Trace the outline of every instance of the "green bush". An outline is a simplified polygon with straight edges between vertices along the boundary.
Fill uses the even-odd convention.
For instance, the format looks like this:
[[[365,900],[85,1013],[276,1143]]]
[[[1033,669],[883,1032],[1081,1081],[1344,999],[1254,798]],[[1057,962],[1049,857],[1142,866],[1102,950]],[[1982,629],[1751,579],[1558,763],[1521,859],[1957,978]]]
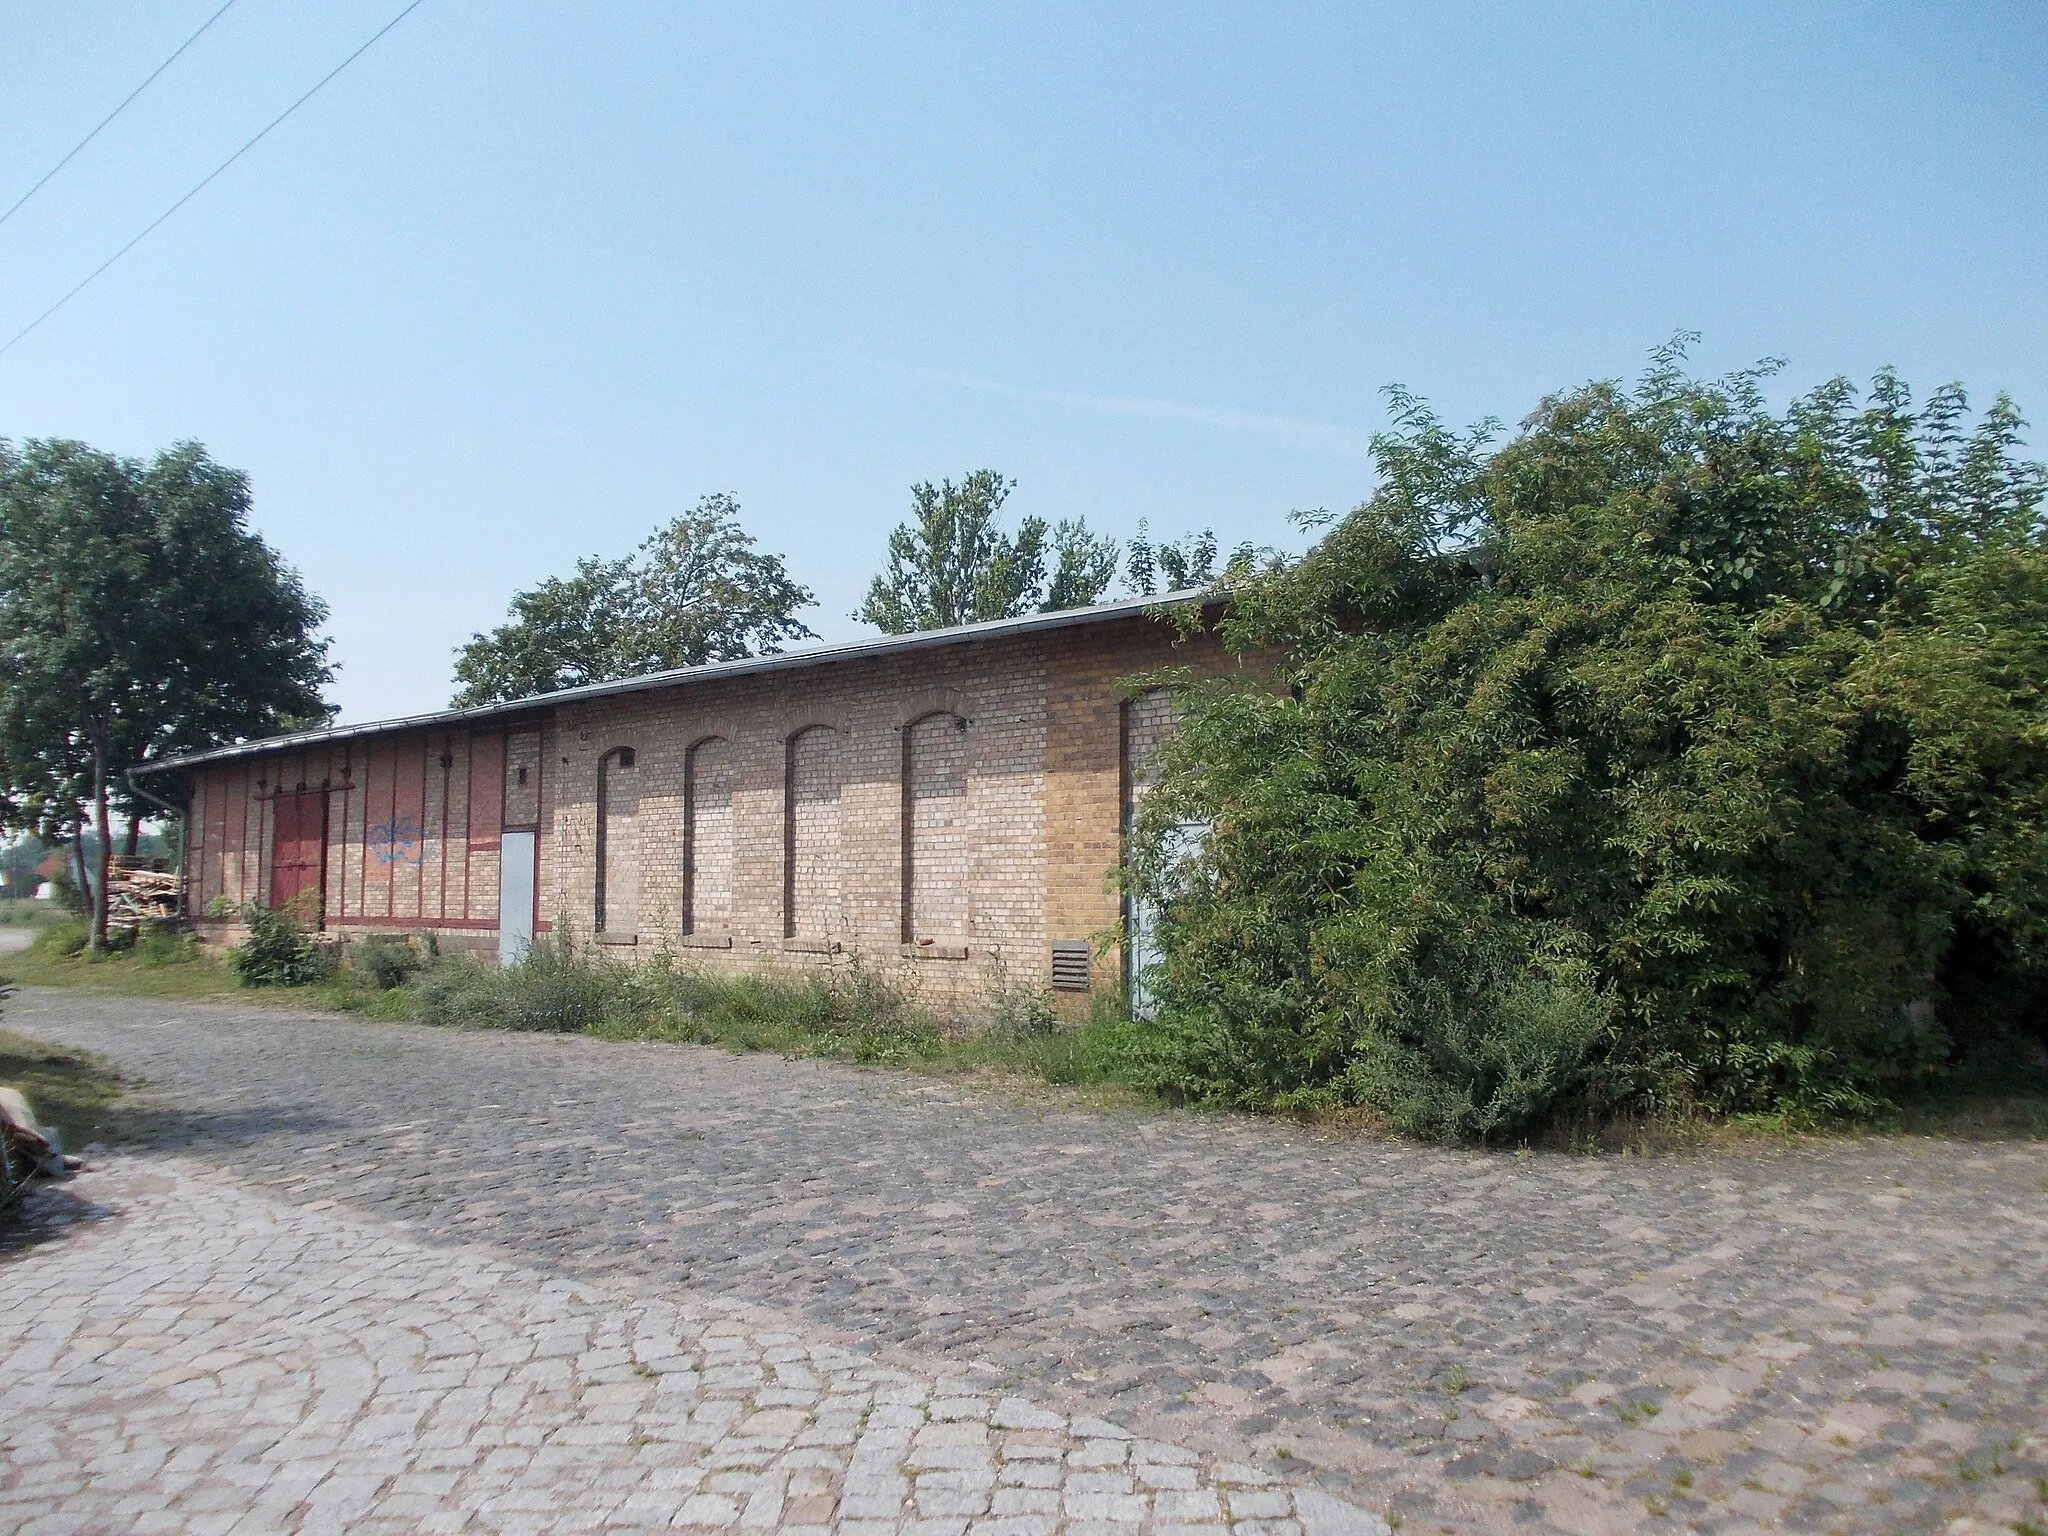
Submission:
[[[337,968],[332,946],[321,943],[296,916],[287,911],[249,903],[241,913],[248,936],[227,954],[228,965],[246,986],[302,986],[329,979]]]
[[[1687,1111],[1872,1115],[2013,1036],[2041,1041],[2048,1009],[2048,589],[2042,468],[2016,456],[2020,419],[2003,398],[1973,426],[1960,388],[1941,389],[1921,406],[1888,374],[1863,398],[1840,380],[1774,412],[1755,373],[1707,383],[1686,376],[1674,346],[1633,389],[1605,382],[1547,400],[1506,445],[1446,430],[1419,402],[1395,395],[1399,430],[1375,441],[1381,488],[1293,569],[1235,581],[1223,636],[1242,655],[1279,661],[1280,681],[1156,679],[1180,689],[1184,720],[1140,821],[1131,880],[1163,908],[1154,1016],[1134,1050],[1147,1079],[1194,1097],[1245,1103],[1363,1103],[1422,1135],[1520,1138],[1554,1117]],[[1211,826],[1193,853],[1176,828]]]
[[[401,986],[427,965],[428,957],[406,936],[376,933],[360,941],[350,962],[355,970],[370,977],[380,989],[387,990]]]
[[[1465,976],[1454,986],[1439,976],[1406,992],[1396,1028],[1362,1035],[1338,1083],[1340,1099],[1381,1109],[1397,1128],[1429,1140],[1515,1140],[1542,1124],[1556,1106],[1572,1101],[1585,1080],[1587,1060],[1605,1030],[1612,1011],[1610,1001],[1581,980],[1526,973]]]

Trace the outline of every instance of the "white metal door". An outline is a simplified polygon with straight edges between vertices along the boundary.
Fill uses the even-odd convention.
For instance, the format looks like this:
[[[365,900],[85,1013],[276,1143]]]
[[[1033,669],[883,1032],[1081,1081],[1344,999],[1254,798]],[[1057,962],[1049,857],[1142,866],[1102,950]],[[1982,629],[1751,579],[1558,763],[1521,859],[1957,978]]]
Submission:
[[[1146,973],[1159,959],[1156,930],[1157,914],[1155,906],[1148,898],[1134,895],[1127,900],[1127,923],[1129,946],[1127,961],[1127,990],[1129,1011],[1134,1019],[1150,1020],[1154,1011],[1154,1001]]]
[[[532,945],[534,934],[534,911],[536,834],[530,831],[516,832],[501,833],[501,873],[499,899],[499,959],[501,964],[517,964],[525,959]]]
[[[1146,897],[1134,895],[1127,899],[1126,910],[1129,944],[1127,990],[1129,1009],[1134,1018],[1149,1020],[1153,1015],[1156,1001],[1146,973],[1161,959],[1159,936],[1160,913],[1156,904]],[[1166,841],[1167,867],[1176,877],[1203,852],[1211,828],[1205,821],[1178,824],[1169,830]]]

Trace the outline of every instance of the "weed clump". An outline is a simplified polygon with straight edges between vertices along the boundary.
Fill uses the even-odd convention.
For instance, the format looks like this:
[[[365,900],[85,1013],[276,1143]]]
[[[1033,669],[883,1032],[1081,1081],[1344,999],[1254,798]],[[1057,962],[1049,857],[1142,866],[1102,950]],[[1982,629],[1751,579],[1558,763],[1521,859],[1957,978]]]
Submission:
[[[1061,1022],[1045,993],[1010,984],[996,966],[970,1019],[948,1019],[921,1005],[904,982],[855,958],[828,971],[788,974],[702,970],[663,952],[644,965],[625,965],[574,941],[565,924],[537,941],[522,962],[502,967],[459,958],[431,965],[389,994],[391,1013],[438,1025],[551,1032],[581,1032],[612,1039],[650,1039],[887,1065],[1016,1072],[1064,1086],[1126,1080],[1129,1024],[1116,998],[1099,998],[1092,1018],[1077,1027]]]
[[[726,1044],[745,1049],[796,1049],[869,1061],[902,1058],[938,1046],[942,1037],[939,1025],[916,1010],[902,990],[858,963],[826,975],[716,974],[677,965],[666,955],[645,966],[626,966],[578,947],[565,929],[537,940],[523,960],[505,967],[460,960],[429,968],[410,985],[417,1017],[433,1024],[548,1032],[585,1032]]]
[[[999,953],[988,957],[983,986],[983,1010],[986,1028],[999,1037],[1014,1040],[1031,1040],[1049,1037],[1058,1031],[1060,1022],[1051,993],[1043,987],[1026,985],[1014,978]]]
[[[605,961],[577,955],[569,942],[541,938],[521,962],[503,968],[459,959],[426,971],[411,987],[418,1018],[432,1024],[557,1033],[587,1031],[600,1021],[627,980],[623,969]]]

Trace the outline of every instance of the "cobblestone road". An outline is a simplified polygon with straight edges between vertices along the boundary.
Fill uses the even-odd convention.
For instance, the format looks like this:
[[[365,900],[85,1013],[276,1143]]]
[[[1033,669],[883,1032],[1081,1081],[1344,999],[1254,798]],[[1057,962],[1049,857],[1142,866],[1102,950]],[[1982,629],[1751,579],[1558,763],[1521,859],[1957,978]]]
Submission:
[[[451,1254],[363,1221],[262,1200],[218,1173],[159,1159],[124,1159],[96,1180],[93,1201],[45,1200],[34,1258],[10,1273],[0,1335],[9,1370],[0,1523],[20,1531],[566,1531],[692,1528],[805,1536],[1006,1536],[1157,1531],[1163,1536],[1389,1536],[1386,1523],[1325,1494],[1084,1417],[1070,1419],[959,1371],[924,1374],[889,1367],[742,1304],[557,1278],[466,1248]]]
[[[2048,1526],[2048,1147],[1881,1140],[1761,1153],[1638,1159],[1463,1154],[1317,1137],[1287,1126],[1176,1114],[1093,1114],[887,1073],[675,1047],[456,1032],[319,1017],[33,993],[14,1005],[10,1026],[102,1051],[151,1083],[130,1114],[145,1149],[43,1202],[97,1200],[92,1177],[118,1182],[139,1159],[225,1169],[239,1197],[278,1211],[372,1223],[394,1243],[466,1253],[489,1244],[521,1269],[644,1298],[683,1296],[771,1308],[793,1338],[824,1339],[935,1387],[949,1373],[992,1404],[1009,1394],[1199,1454],[1202,1479],[1235,1462],[1275,1478],[1276,1497],[1318,1490],[1421,1530],[1922,1530]],[[50,1243],[7,1262],[46,1264]]]

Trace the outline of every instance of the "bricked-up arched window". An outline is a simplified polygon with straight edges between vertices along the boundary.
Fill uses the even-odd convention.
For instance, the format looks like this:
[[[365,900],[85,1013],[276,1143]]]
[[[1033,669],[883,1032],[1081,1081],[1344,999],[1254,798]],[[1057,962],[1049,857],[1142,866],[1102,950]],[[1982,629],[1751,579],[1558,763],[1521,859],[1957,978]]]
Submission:
[[[684,871],[682,929],[685,934],[729,932],[732,925],[735,828],[730,747],[725,738],[714,736],[697,741],[686,753],[684,783]]]
[[[968,932],[969,861],[967,720],[949,711],[938,711],[912,722],[903,730],[902,811],[902,942],[963,942]]]
[[[599,757],[597,768],[593,929],[597,934],[624,937],[636,936],[639,916],[639,852],[636,833],[637,796],[634,748],[623,746],[610,749]]]
[[[841,850],[840,801],[843,743],[841,733],[827,725],[812,725],[789,736],[786,749],[784,816],[784,931],[787,938],[828,938],[841,928]]]

